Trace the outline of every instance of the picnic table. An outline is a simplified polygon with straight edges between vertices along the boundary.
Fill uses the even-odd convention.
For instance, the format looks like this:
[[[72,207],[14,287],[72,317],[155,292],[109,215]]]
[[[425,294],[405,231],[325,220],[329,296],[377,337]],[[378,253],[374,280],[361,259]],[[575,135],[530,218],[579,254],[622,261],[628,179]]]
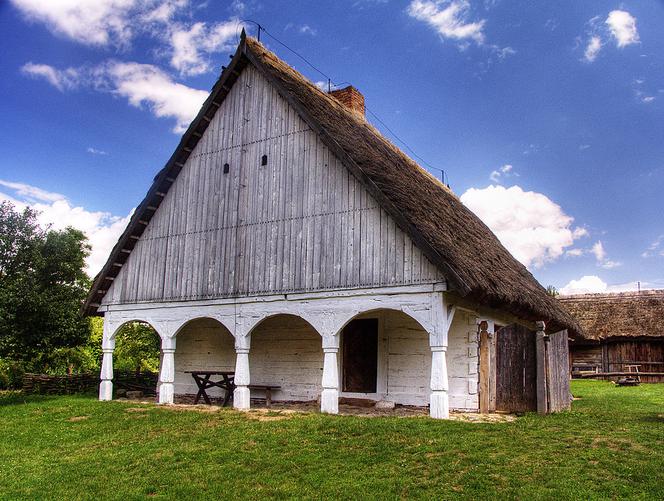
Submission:
[[[197,404],[201,396],[202,396],[207,405],[212,405],[211,400],[207,394],[206,390],[213,387],[217,387],[225,390],[225,394],[222,406],[227,405],[235,389],[234,378],[234,371],[185,371],[186,373],[191,374],[198,387],[198,392],[193,404]],[[215,381],[211,379],[214,376],[221,376],[221,379]]]

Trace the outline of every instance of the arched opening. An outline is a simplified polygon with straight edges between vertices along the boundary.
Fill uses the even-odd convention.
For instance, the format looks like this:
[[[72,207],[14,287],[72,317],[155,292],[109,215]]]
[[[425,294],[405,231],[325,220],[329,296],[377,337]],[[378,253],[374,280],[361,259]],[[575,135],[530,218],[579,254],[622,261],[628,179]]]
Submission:
[[[114,334],[115,344],[113,355],[114,374],[113,375],[115,396],[119,398],[132,397],[130,398],[157,397],[158,380],[161,358],[161,339],[156,330],[147,322],[136,320],[126,322],[119,327]]]
[[[253,328],[251,334],[250,366],[251,376],[251,396],[259,403],[265,402],[266,394],[260,386],[278,386],[279,388],[271,391],[271,399],[275,402],[314,402],[319,398],[321,391],[321,380],[323,368],[323,356],[321,336],[308,322],[295,315],[279,314],[265,319]]]
[[[217,320],[205,317],[192,320],[188,322],[180,328],[176,335],[174,398],[174,403],[193,403],[198,392],[198,388],[192,376],[191,371],[208,371],[233,372],[235,367],[235,357],[234,338],[228,329]],[[220,388],[214,387],[205,391],[213,403],[218,404],[222,403],[226,393]]]
[[[427,406],[429,402],[430,391],[431,353],[429,343],[429,333],[412,317],[402,311],[387,309],[380,309],[360,313],[347,322],[340,332],[339,363],[340,367],[340,393],[341,401],[351,403],[357,399],[392,402],[396,405]]]

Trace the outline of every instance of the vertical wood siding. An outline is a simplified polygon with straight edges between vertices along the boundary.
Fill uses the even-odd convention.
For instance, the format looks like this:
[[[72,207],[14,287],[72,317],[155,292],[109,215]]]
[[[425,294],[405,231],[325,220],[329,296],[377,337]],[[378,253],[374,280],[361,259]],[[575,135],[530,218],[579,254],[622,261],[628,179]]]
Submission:
[[[178,300],[357,287],[428,283],[441,280],[440,272],[428,261],[403,232],[288,104],[253,67],[249,66],[243,72],[225,100],[129,257],[104,300],[104,304],[167,300]],[[222,173],[224,163],[229,163],[229,174]],[[267,165],[261,166],[262,155],[267,155]]]

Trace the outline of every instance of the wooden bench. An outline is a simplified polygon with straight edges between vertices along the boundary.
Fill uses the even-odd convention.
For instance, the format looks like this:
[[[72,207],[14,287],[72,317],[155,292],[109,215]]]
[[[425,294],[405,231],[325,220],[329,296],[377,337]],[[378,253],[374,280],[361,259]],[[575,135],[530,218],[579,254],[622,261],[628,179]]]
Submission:
[[[271,405],[271,399],[272,395],[271,394],[273,390],[278,390],[282,387],[276,385],[249,384],[248,387],[251,390],[260,390],[265,391],[266,406],[268,409]]]

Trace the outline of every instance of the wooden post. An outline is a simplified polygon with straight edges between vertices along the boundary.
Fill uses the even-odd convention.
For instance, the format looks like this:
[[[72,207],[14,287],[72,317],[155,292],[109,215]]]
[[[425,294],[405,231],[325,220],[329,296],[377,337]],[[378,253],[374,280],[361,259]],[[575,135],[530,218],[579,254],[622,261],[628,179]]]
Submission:
[[[546,414],[548,410],[547,388],[548,382],[546,376],[546,365],[545,324],[542,320],[535,323],[537,327],[536,338],[536,356],[537,378],[537,410],[539,414]]]
[[[250,378],[249,358],[250,346],[250,334],[236,338],[235,350],[236,352],[236,361],[234,381],[236,386],[233,395],[233,405],[235,409],[246,410],[250,409]]]
[[[159,380],[159,404],[170,404],[174,403],[174,391],[175,363],[174,358],[176,343],[176,337],[162,337],[162,353]]]
[[[486,413],[495,412],[496,408],[496,335],[494,332],[494,321],[490,320],[482,320],[478,322],[479,336],[479,403],[480,413]]]
[[[339,339],[339,334],[333,336],[323,337],[324,365],[323,370],[321,400],[321,413],[338,414],[339,386],[339,370],[338,361]]]
[[[489,359],[490,363],[489,380],[489,412],[496,412],[497,379],[496,347],[498,334],[495,330],[495,325],[488,334],[489,338]]]
[[[479,408],[480,412],[485,414],[489,412],[490,404],[490,345],[488,331],[488,322],[484,320],[479,322]]]

